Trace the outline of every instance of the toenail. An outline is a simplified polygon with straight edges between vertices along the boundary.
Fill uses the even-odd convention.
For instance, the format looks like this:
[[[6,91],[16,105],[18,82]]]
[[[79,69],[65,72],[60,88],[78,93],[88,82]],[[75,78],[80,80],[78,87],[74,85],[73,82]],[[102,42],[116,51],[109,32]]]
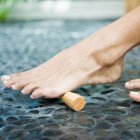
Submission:
[[[29,96],[33,99],[35,98],[33,95]]]
[[[140,93],[138,92],[132,91],[131,90],[130,95],[135,96],[140,96]]]
[[[129,88],[133,88],[133,84],[129,82],[126,82],[125,86]]]
[[[25,94],[25,90],[21,90],[21,93]]]
[[[11,86],[12,89],[16,89],[16,86],[14,85]]]
[[[125,85],[128,86],[131,84],[128,82],[126,82]]]
[[[8,75],[3,75],[2,77],[1,75],[1,80],[4,81],[5,80],[9,80],[10,78],[10,76]]]

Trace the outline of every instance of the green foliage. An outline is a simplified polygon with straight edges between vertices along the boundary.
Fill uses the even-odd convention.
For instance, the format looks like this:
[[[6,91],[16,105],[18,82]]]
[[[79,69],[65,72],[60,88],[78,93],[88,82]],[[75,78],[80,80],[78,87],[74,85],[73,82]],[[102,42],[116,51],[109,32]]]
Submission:
[[[10,12],[12,7],[16,0],[0,0],[0,21],[5,21],[7,16]]]

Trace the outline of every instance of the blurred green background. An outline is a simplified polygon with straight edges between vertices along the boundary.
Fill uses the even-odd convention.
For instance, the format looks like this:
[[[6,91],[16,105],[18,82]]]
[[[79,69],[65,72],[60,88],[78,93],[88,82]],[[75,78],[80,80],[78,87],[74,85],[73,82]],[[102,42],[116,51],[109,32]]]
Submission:
[[[124,13],[129,11],[135,7],[140,3],[140,0],[0,0],[0,21],[11,21],[27,20],[27,21],[32,20],[36,20],[57,19],[61,19],[80,20],[78,19],[87,20],[91,20],[96,19],[94,20],[101,19],[107,19],[118,18],[124,14]]]
[[[117,18],[121,16],[124,12],[124,4],[123,6],[124,1],[122,0],[0,0],[0,21],[17,21],[21,20],[23,21],[28,20],[26,21],[33,20],[37,20],[56,19],[63,19],[78,20],[80,19],[85,20],[100,19]]]
[[[12,7],[16,1],[17,0],[0,0],[0,21],[5,21],[6,19],[6,18],[10,12],[12,8]]]

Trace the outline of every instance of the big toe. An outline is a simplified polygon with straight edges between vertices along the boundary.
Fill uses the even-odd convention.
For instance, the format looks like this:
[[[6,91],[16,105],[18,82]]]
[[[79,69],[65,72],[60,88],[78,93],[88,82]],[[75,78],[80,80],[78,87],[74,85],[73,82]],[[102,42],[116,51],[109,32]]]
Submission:
[[[6,75],[1,76],[1,80],[4,86],[8,88],[12,87],[12,85],[16,83],[18,81],[22,80],[21,75],[20,73],[14,73],[16,74]]]

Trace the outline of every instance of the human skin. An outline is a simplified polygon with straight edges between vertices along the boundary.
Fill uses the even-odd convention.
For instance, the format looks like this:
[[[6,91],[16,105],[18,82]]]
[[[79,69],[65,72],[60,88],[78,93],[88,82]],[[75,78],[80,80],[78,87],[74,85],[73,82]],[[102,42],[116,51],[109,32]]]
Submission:
[[[139,15],[140,11],[140,7],[139,7],[114,22],[103,28],[97,32],[88,37],[79,43],[59,53],[48,61],[41,65],[33,69],[24,72],[12,74],[7,76],[2,76],[1,79],[5,87],[10,88],[14,90],[20,90],[24,94],[31,94],[31,98],[34,99],[41,97],[50,98],[55,98],[60,96],[65,93],[83,85],[90,84],[94,85],[104,83],[112,83],[119,79],[123,68],[123,63],[125,54],[133,48],[140,44],[140,17]],[[134,100],[133,96],[129,96]],[[130,95],[133,93],[131,91]]]

